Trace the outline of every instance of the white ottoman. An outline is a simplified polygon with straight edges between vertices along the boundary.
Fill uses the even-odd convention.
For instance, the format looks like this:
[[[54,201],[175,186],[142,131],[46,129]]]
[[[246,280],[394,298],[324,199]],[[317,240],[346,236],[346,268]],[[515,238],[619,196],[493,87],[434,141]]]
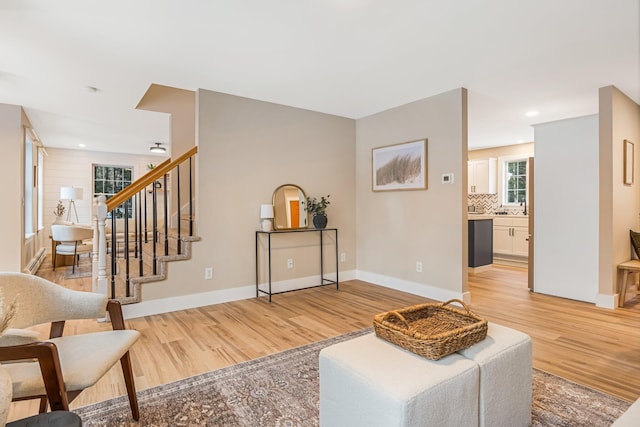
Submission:
[[[478,424],[482,427],[512,427],[527,426],[531,424],[532,380],[532,348],[531,337],[521,332],[489,322],[487,338],[480,342],[458,353],[478,364],[480,371],[479,411],[480,416]]]
[[[636,427],[640,425],[640,399],[638,399],[629,407],[625,413],[613,423],[611,427]]]
[[[376,427],[409,426],[439,426],[470,427],[478,425],[478,407],[479,369],[476,363],[458,354],[453,354],[437,361],[433,361],[416,355],[370,334],[330,346],[322,350],[319,357],[320,373],[320,425],[325,427],[356,426]]]

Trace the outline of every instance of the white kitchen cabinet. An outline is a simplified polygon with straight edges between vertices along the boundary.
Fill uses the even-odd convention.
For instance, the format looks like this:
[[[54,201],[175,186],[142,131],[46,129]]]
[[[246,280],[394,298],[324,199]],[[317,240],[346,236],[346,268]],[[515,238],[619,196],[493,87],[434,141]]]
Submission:
[[[495,217],[493,221],[493,233],[494,253],[501,254],[528,257],[528,218],[512,218],[506,216],[504,217]]]
[[[494,218],[493,233],[493,252],[500,254],[511,254],[513,251],[513,239],[511,235],[512,226],[496,225]]]
[[[496,193],[496,181],[497,159],[493,158],[488,159],[468,161],[468,193],[476,193],[480,194],[487,193]]]

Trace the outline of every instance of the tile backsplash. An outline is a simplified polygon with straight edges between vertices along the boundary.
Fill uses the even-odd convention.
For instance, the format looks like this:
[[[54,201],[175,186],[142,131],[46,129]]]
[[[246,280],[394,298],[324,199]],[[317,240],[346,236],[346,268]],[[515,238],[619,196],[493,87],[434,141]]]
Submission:
[[[522,215],[522,208],[518,207],[501,207],[498,201],[498,194],[480,194],[474,193],[472,194],[468,194],[468,206],[475,206],[475,211],[487,214],[495,214],[501,212],[505,212],[509,215]]]

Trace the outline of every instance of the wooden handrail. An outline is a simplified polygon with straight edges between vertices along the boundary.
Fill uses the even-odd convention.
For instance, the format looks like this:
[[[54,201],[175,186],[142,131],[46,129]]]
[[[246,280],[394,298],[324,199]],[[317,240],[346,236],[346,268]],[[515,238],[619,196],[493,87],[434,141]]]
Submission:
[[[163,162],[106,201],[107,211],[109,212],[132,197],[137,193],[153,183],[160,178],[173,169],[173,168],[197,153],[198,149],[197,146],[195,146],[181,155],[174,160],[168,159]]]

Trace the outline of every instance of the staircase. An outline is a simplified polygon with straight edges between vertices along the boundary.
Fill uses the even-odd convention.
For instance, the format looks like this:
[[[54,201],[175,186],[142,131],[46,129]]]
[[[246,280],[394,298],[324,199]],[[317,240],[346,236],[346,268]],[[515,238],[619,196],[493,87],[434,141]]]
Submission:
[[[194,235],[193,187],[194,175],[194,158],[197,152],[196,146],[174,160],[168,159],[115,195],[108,200],[103,196],[98,197],[95,206],[94,246],[97,250],[93,258],[93,289],[125,304],[141,302],[141,284],[165,280],[169,262],[191,259],[192,242],[201,240]],[[169,211],[172,203],[180,208],[180,214]]]

